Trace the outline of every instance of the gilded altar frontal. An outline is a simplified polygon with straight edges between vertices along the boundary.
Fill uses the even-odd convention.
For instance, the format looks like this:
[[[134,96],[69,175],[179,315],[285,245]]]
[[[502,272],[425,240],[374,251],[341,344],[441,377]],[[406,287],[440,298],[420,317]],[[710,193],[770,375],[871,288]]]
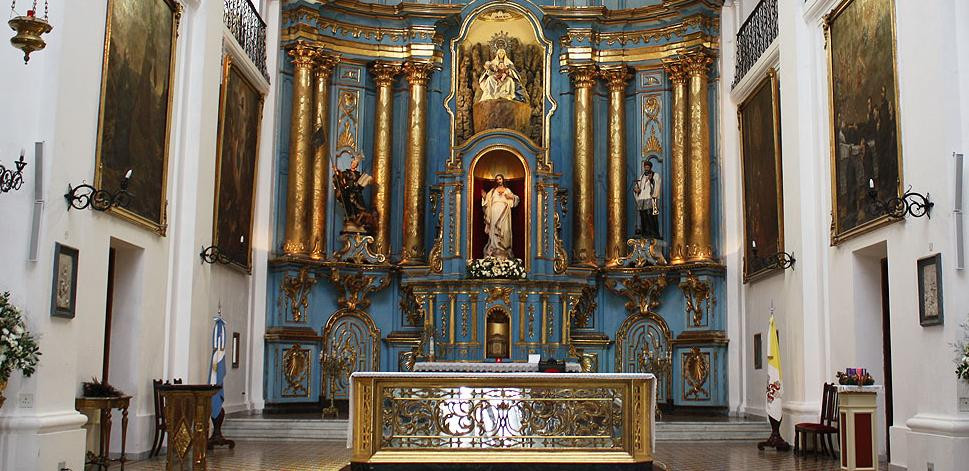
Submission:
[[[276,224],[269,269],[266,357],[267,408],[281,410],[349,400],[351,372],[410,372],[420,361],[525,363],[530,355],[566,360],[588,373],[655,373],[659,409],[683,406],[724,412],[727,405],[727,352],[724,250],[722,246],[717,122],[710,114],[719,107],[720,2],[702,0],[674,2],[635,1],[618,10],[601,6],[574,8],[520,0],[388,5],[306,0],[283,4],[280,85],[280,145],[275,174]]]

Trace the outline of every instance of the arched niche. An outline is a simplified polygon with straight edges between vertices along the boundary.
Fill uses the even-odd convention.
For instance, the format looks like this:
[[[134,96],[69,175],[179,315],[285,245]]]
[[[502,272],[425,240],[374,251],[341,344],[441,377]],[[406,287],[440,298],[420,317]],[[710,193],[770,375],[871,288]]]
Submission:
[[[667,404],[672,403],[672,337],[670,329],[663,318],[652,312],[632,315],[624,320],[616,334],[616,352],[615,357],[617,373],[654,373],[657,378],[657,399],[660,403],[665,398]],[[667,371],[650,371],[648,364],[650,359],[657,361],[666,361]]]
[[[532,189],[531,174],[528,161],[515,147],[504,145],[493,145],[484,148],[471,160],[466,185],[468,189],[468,259],[483,259],[483,250],[488,237],[484,230],[484,216],[481,191],[487,192],[495,186],[495,177],[500,174],[505,178],[505,186],[521,199],[519,204],[512,209],[512,229],[513,235],[512,250],[516,258],[523,259],[527,272],[530,266],[530,256]]]
[[[486,331],[485,354],[486,358],[509,358],[511,341],[510,332],[510,317],[506,309],[500,306],[495,306],[488,311],[486,317]]]
[[[323,344],[321,376],[322,380],[322,389],[320,397],[349,398],[349,376],[354,371],[379,371],[380,345],[381,332],[367,313],[363,311],[342,309],[335,312],[326,323],[323,330]],[[340,364],[339,369],[326,367],[331,365]]]

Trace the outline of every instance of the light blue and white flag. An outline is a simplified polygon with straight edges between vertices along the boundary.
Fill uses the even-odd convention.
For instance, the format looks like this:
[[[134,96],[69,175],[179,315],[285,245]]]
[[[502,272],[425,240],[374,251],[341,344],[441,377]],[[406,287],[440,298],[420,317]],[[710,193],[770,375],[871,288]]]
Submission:
[[[226,348],[226,324],[221,315],[221,308],[218,317],[214,318],[214,326],[212,338],[212,354],[209,379],[209,384],[222,386],[226,372],[225,364]],[[212,397],[212,406],[211,415],[213,419],[217,418],[221,411],[224,400],[224,388]]]

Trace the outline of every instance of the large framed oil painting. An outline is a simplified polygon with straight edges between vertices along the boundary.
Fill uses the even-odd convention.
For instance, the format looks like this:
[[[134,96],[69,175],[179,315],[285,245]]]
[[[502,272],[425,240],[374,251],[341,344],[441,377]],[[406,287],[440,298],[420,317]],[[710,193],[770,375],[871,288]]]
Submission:
[[[213,242],[232,265],[248,271],[251,266],[251,241],[259,134],[263,103],[263,96],[243,73],[240,68],[234,65],[230,55],[226,55],[223,64],[223,80],[221,91],[218,147],[217,151],[213,232]]]
[[[745,249],[744,278],[745,282],[774,271],[767,267],[764,256],[784,251],[783,218],[783,201],[780,126],[780,107],[777,73],[772,69],[752,93],[738,108],[738,118],[740,123],[743,189]],[[754,256],[754,242],[760,257]]]
[[[132,171],[128,189],[134,195],[127,207],[110,209],[112,213],[164,235],[166,230],[166,194],[176,38],[181,7],[173,0],[108,0],[96,156],[95,187],[116,190],[128,171]]]
[[[835,245],[849,238],[893,221],[887,215],[879,215],[870,203],[869,184],[873,186],[879,201],[900,196],[902,191],[902,156],[900,143],[894,24],[894,0],[845,0],[825,17],[829,70],[829,101],[831,117],[832,225],[831,244]]]

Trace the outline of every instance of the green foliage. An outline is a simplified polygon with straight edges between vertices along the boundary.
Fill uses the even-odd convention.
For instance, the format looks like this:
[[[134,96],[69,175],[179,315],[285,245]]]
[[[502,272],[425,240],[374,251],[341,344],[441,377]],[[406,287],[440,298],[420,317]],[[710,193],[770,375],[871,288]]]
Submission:
[[[958,378],[969,383],[969,321],[965,321],[962,325],[964,332],[964,339],[954,345],[957,355],[955,361],[956,365],[956,374]]]
[[[40,354],[37,339],[27,331],[21,311],[9,302],[10,292],[5,292],[0,297],[0,381],[7,381],[13,372],[19,370],[26,377],[31,376],[36,370]]]

